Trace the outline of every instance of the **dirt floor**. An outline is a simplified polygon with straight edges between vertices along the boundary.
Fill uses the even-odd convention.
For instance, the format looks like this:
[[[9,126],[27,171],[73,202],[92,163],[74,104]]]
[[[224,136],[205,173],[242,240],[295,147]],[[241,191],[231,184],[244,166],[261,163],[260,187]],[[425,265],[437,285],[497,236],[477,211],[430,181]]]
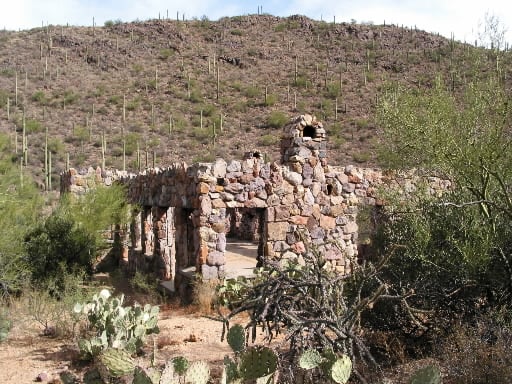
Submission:
[[[14,301],[9,309],[13,322],[13,326],[6,341],[0,343],[0,384],[37,382],[40,375],[44,382],[61,383],[60,378],[67,372],[81,381],[85,372],[92,366],[80,360],[76,341],[70,336],[63,338],[45,336],[41,322],[34,321],[34,312],[22,298]],[[153,348],[156,352],[156,362],[163,365],[168,359],[178,356],[184,356],[192,361],[199,360],[209,361],[213,376],[219,375],[224,356],[232,353],[227,341],[221,341],[222,323],[206,316],[219,317],[216,313],[207,314],[208,304],[191,305],[186,307],[180,306],[178,298],[167,298],[160,306],[159,334],[148,336],[145,349],[146,355],[139,358],[138,364],[148,367]],[[134,302],[155,304],[164,300],[156,293],[143,293],[134,289],[125,277],[114,277],[105,272],[94,276],[99,288],[108,288],[116,295],[123,293],[125,297],[124,305],[130,305]],[[246,324],[248,317],[238,317],[232,324],[237,323]],[[212,294],[213,286],[206,286],[205,297]],[[246,266],[246,260],[242,260],[242,267]],[[256,341],[263,342],[263,335]]]
[[[0,383],[28,383],[36,381],[38,375],[43,374],[48,381],[60,376],[62,372],[68,370],[80,378],[89,367],[79,361],[76,345],[72,340],[53,338],[42,335],[42,327],[27,328],[26,325],[22,328],[15,326],[6,341],[0,344]],[[161,311],[159,325],[160,331],[159,335],[151,335],[148,339],[147,356],[141,358],[140,364],[145,365],[149,360],[149,354],[152,350],[153,336],[155,340],[157,363],[163,364],[167,359],[177,356],[186,356],[190,361],[199,360],[209,361],[212,367],[220,365],[224,356],[232,352],[226,341],[221,343],[222,323],[190,313],[190,309],[179,309],[165,309]]]

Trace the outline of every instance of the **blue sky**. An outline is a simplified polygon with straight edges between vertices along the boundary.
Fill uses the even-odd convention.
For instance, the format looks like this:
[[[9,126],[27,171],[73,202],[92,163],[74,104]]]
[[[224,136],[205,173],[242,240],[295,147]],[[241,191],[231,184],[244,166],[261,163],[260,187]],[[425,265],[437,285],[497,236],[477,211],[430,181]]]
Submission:
[[[271,0],[241,1],[227,0],[221,1],[203,0],[66,0],[0,0],[0,28],[14,30],[40,27],[42,23],[58,25],[92,25],[93,17],[96,25],[103,25],[106,20],[118,20],[127,21],[154,19],[159,15],[175,18],[177,12],[189,19],[195,17],[200,18],[204,15],[213,20],[222,17],[257,13],[258,6],[262,7],[263,12],[281,16],[300,14],[316,19],[331,21],[335,18],[337,22],[354,20],[358,22],[391,23],[415,26],[429,32],[438,32],[447,37],[453,32],[458,40],[474,41],[486,13],[491,14],[499,18],[501,26],[507,29],[506,41],[512,42],[512,1],[508,0],[422,0],[293,0],[283,1]]]

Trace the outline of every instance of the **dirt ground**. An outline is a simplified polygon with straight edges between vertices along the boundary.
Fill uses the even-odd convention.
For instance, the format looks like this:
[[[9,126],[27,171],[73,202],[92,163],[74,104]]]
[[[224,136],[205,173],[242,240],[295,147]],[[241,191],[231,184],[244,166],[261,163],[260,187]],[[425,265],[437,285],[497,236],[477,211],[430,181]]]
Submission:
[[[79,361],[76,345],[70,340],[52,338],[42,335],[41,327],[28,328],[24,325],[23,329],[15,326],[6,341],[0,344],[0,383],[4,384],[25,383],[35,382],[39,374],[45,374],[49,382],[63,372],[67,370],[79,377],[90,367]],[[149,360],[149,354],[152,350],[152,337],[155,337],[157,363],[162,364],[168,359],[177,356],[186,356],[190,361],[199,360],[209,361],[215,372],[214,366],[220,364],[224,356],[232,352],[226,341],[221,342],[222,324],[217,321],[190,313],[190,309],[177,308],[161,310],[159,325],[160,333],[156,335],[151,335],[148,339],[147,356],[141,358],[140,364],[145,365]]]

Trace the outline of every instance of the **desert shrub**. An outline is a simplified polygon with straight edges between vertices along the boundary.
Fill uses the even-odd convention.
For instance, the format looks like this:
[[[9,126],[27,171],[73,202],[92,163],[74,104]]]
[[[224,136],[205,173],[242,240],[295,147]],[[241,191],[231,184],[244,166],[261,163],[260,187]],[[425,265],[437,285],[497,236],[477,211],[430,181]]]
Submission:
[[[37,91],[31,96],[32,101],[36,102],[42,105],[45,105],[47,102],[48,101],[46,96],[44,92],[42,91]]]
[[[25,128],[27,133],[38,133],[43,131],[43,127],[41,123],[37,120],[33,119],[26,119],[25,124]]]
[[[1,105],[3,109],[6,106],[8,98],[9,98],[9,93],[6,91],[2,89],[0,89],[0,107]]]
[[[21,239],[36,226],[41,214],[43,201],[29,175],[24,173],[24,184],[20,180],[20,173],[16,159],[11,159],[10,138],[4,135],[0,135],[0,223],[1,228],[0,235],[0,299],[22,289],[30,276],[30,265],[27,261]]]
[[[1,307],[0,308],[0,343],[6,340],[10,331],[12,327],[12,321],[8,312],[7,308]]]
[[[92,273],[93,258],[95,250],[94,241],[93,237],[78,227],[74,221],[70,218],[64,217],[58,214],[53,214],[28,234],[25,240],[25,245],[28,259],[30,260],[32,281],[39,284],[46,284],[53,280],[60,290],[62,287],[57,281],[59,277],[74,270],[84,268],[88,273]]]
[[[74,103],[79,100],[80,96],[76,93],[71,90],[66,90],[63,95],[63,102],[67,105],[73,104]]]
[[[264,104],[264,106],[268,106],[267,107],[275,105],[278,101],[278,96],[274,94],[268,94],[265,99]]]
[[[46,280],[44,287],[33,287],[25,289],[21,297],[13,303],[18,313],[25,317],[34,321],[42,327],[43,334],[47,336],[56,337],[72,338],[77,335],[76,322],[76,318],[73,314],[72,310],[75,302],[84,300],[88,294],[88,288],[84,283],[86,275],[81,271],[68,272],[59,267],[60,273],[57,279],[53,278]]]
[[[54,154],[58,154],[63,153],[65,148],[64,144],[60,138],[56,137],[51,137],[53,138],[48,138],[48,150],[52,152]]]
[[[339,83],[329,83],[327,84],[327,88],[325,91],[325,96],[332,99],[335,99],[340,96],[341,92]]]
[[[174,54],[174,51],[168,48],[164,48],[160,50],[159,54],[159,58],[162,60],[166,60]]]
[[[108,100],[109,103],[115,105],[121,105],[122,103],[122,97],[118,95],[113,95],[109,97]]]
[[[258,145],[265,146],[269,146],[274,145],[279,142],[279,138],[275,135],[269,134],[261,136],[260,136],[258,140]]]
[[[511,195],[512,175],[509,169],[512,165],[510,128],[509,124],[512,114],[507,93],[492,79],[470,83],[463,91],[462,96],[449,93],[439,78],[433,88],[425,90],[394,89],[394,95],[382,99],[378,110],[379,122],[383,130],[381,160],[395,168],[422,168],[450,180],[453,189],[436,198],[419,189],[417,193],[389,204],[380,228],[381,251],[386,252],[395,246],[397,258],[392,258],[385,279],[395,292],[401,291],[408,297],[395,307],[402,314],[415,313],[416,322],[408,324],[408,329],[441,331],[455,322],[470,322],[484,312],[509,304],[512,293],[510,263],[512,259],[511,223],[512,215]],[[395,319],[389,314],[380,318],[380,325],[405,327],[404,323]],[[490,97],[493,101],[492,105],[488,103]]]
[[[249,86],[244,89],[244,93],[245,97],[250,98],[254,98],[259,96],[260,94],[260,90],[255,86]]]
[[[141,140],[141,136],[137,133],[133,132],[129,133],[124,136],[125,144],[125,152],[126,156],[130,156],[136,152],[138,144]]]
[[[202,105],[198,110],[198,114],[199,114],[201,110],[203,114],[203,117],[207,117],[211,116],[216,113],[216,109],[214,105],[210,104],[204,104],[206,105]]]
[[[287,123],[289,119],[287,115],[283,112],[277,111],[273,111],[267,118],[267,122],[266,120],[267,126],[268,126],[272,128],[281,128]]]
[[[118,185],[107,187],[97,187],[78,200],[65,196],[61,198],[59,205],[48,218],[36,226],[26,234],[24,242],[27,263],[30,267],[30,273],[31,279],[34,283],[45,286],[51,283],[60,288],[64,283],[62,279],[66,274],[82,270],[88,273],[92,272],[97,253],[108,246],[102,234],[111,224],[117,223],[121,224],[126,223],[128,206],[126,202],[124,188]]]
[[[371,153],[367,151],[359,151],[359,152],[352,154],[352,156],[353,160],[357,163],[364,163],[368,162],[371,158]]]
[[[487,319],[479,321],[475,326],[459,326],[442,342],[438,352],[444,364],[447,368],[447,379],[453,384],[470,384],[503,383],[512,381],[512,346],[510,342],[512,338],[512,333],[510,329]]]
[[[193,291],[194,303],[197,307],[198,311],[203,314],[211,314],[217,301],[216,287],[218,286],[219,282],[214,280],[210,280],[206,281],[201,279],[196,279],[193,284]]]

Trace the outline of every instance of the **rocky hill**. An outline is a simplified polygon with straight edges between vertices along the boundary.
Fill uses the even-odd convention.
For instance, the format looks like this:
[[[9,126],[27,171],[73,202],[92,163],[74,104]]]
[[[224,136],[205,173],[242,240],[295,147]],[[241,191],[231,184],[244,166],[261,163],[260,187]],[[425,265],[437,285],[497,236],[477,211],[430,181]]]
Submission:
[[[13,161],[23,156],[23,125],[26,133],[27,167],[39,180],[43,180],[46,129],[52,160],[52,177],[55,185],[59,173],[69,164],[76,167],[102,166],[134,170],[154,165],[163,166],[175,161],[209,161],[218,156],[239,159],[246,150],[258,149],[270,159],[278,159],[280,128],[290,117],[305,112],[313,113],[324,122],[329,140],[330,163],[374,165],[378,131],[374,118],[379,97],[389,84],[403,83],[415,87],[431,87],[439,74],[453,92],[478,73],[497,69],[492,52],[415,29],[393,25],[336,24],[312,20],[304,16],[276,17],[268,15],[249,15],[222,19],[214,22],[206,19],[185,21],[167,20],[127,23],[109,22],[103,27],[52,26],[17,32],[0,32],[0,130],[9,134],[12,141]],[[508,71],[508,55],[500,68],[506,80]]]

